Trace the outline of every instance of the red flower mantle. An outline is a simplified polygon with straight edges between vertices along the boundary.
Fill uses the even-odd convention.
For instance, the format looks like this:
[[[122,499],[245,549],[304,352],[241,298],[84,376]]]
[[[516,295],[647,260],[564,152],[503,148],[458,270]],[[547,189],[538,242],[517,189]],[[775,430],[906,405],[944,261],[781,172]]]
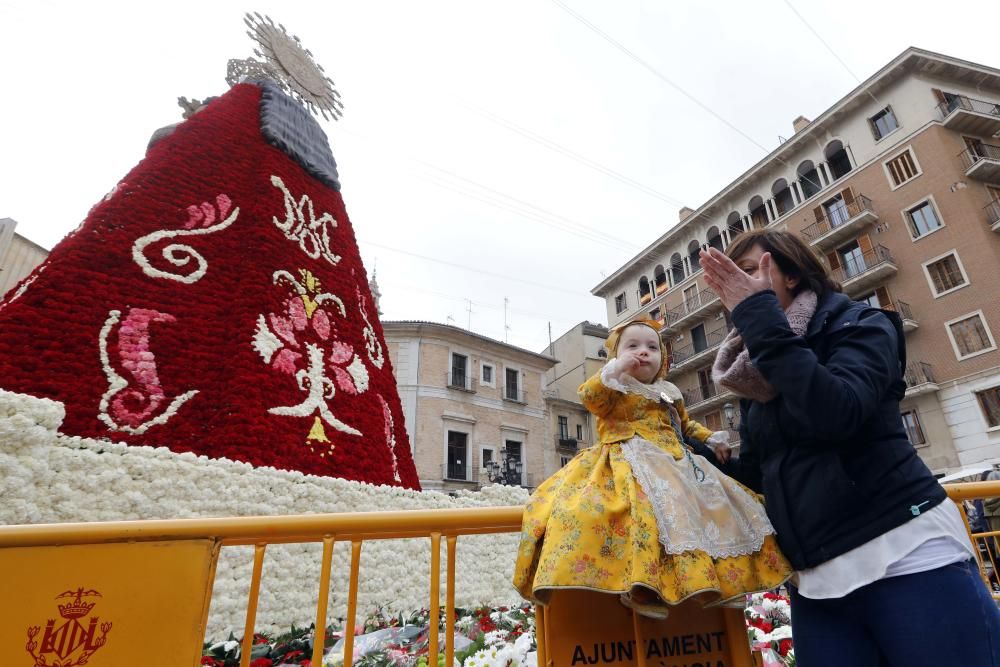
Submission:
[[[260,88],[246,83],[232,89],[155,146],[106,199],[94,207],[81,227],[54,248],[48,260],[0,305],[0,387],[65,403],[65,433],[152,445],[319,475],[419,488],[388,355],[352,229],[340,193],[309,175],[296,161],[264,140],[259,127]]]

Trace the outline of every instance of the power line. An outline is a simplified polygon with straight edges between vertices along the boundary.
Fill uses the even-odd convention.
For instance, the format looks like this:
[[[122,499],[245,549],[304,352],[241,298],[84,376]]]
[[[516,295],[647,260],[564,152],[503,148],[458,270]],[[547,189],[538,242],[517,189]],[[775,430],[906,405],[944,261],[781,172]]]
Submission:
[[[615,170],[576,152],[545,137],[520,126],[487,110],[462,102],[463,107],[470,110],[507,129],[599,172],[609,176],[646,194],[681,208],[686,205],[679,200],[659,191]]]
[[[456,175],[454,177],[487,191],[486,194],[462,189],[454,184],[422,173],[419,177],[431,183],[465,196],[494,206],[575,236],[606,246],[610,245],[627,252],[635,252],[638,247],[623,241],[617,237],[603,233],[536,206]],[[487,193],[493,193],[499,196],[491,196]],[[523,210],[519,205],[528,209]]]
[[[408,251],[359,238],[358,241],[367,245],[431,262],[440,264],[463,270],[488,276],[521,283],[547,290],[560,292],[580,297],[585,296],[579,291],[571,290],[528,280],[518,277],[487,271],[477,268]]]
[[[570,8],[560,0],[552,0],[552,2],[604,39],[669,86],[751,143],[766,152],[770,152],[767,148],[690,93],[667,77],[652,65],[582,16]]]
[[[487,200],[488,195],[456,189],[455,184],[432,180],[428,174],[424,173],[418,176],[437,185],[541,223],[605,246],[611,245],[623,250],[631,252],[638,250],[638,246],[625,242],[620,238],[543,208],[456,173],[452,171],[404,153],[390,149],[376,141],[355,132],[346,131],[346,133],[369,142],[387,152],[401,155],[422,166],[441,173],[492,194],[494,199]]]
[[[460,297],[424,288],[414,286],[410,284],[406,284],[404,289],[407,291],[417,291],[453,301],[460,302],[481,308],[485,308],[493,310],[502,311],[504,307],[500,305],[474,301],[466,297]],[[508,305],[508,312],[522,315],[528,318],[565,324],[576,324],[575,320],[560,319],[552,317],[551,313],[546,314],[510,307]]]
[[[854,79],[858,84],[862,83],[861,79],[854,73],[846,63],[818,32],[802,15],[791,3],[789,0],[783,0],[788,7],[805,26],[820,42],[826,49]],[[877,104],[881,104],[876,96],[870,90],[866,90],[867,93]]]
[[[568,13],[650,72],[735,132],[746,139],[765,152],[770,154],[771,150],[765,147],[713,109],[667,77],[653,66],[588,20],[571,9],[560,0],[551,1]],[[822,187],[822,185],[800,174],[795,174],[817,187]],[[787,168],[791,168],[790,164],[778,155],[774,158]],[[703,217],[709,217],[703,213]]]

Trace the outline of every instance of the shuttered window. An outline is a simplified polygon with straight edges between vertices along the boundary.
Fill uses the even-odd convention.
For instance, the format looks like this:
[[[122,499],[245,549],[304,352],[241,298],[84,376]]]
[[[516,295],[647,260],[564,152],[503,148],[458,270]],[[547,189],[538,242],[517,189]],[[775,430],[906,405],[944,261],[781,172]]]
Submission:
[[[918,174],[918,170],[910,150],[908,150],[885,163],[886,168],[893,185],[897,187],[910,180]]]
[[[927,265],[926,268],[934,288],[935,294],[940,294],[957,288],[966,284],[966,279],[962,272],[955,254],[950,254],[945,257]]]
[[[960,357],[964,357],[993,347],[991,340],[981,316],[979,313],[948,325]]]

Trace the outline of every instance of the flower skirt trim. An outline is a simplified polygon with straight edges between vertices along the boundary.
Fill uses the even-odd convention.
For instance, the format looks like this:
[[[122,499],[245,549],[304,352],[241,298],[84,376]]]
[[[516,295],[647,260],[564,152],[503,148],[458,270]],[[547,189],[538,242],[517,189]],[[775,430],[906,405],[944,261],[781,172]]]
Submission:
[[[661,591],[646,583],[636,582],[626,589],[616,590],[585,586],[567,585],[550,585],[535,587],[532,592],[531,602],[547,607],[551,602],[550,597],[552,592],[562,590],[580,590],[612,595],[618,595],[626,593],[636,588],[643,588],[657,594],[663,602],[670,606],[678,606],[690,600],[705,596],[718,595],[717,599],[702,601],[703,608],[725,607],[734,606],[744,607],[747,595],[765,592],[780,587],[790,580],[793,575],[789,574],[781,581],[771,586],[757,590],[753,590],[725,597],[721,589],[713,587],[708,587],[693,591],[677,599],[666,599]]]

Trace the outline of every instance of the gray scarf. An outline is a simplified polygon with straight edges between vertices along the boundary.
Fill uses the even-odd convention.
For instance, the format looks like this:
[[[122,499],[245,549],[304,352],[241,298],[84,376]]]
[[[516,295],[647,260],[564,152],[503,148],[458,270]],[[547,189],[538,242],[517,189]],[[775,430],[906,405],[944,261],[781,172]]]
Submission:
[[[712,378],[719,385],[742,397],[765,403],[775,398],[777,393],[751,361],[747,350],[738,331],[734,328],[728,334],[721,345],[712,368]],[[789,325],[793,332],[800,336],[804,335],[809,323],[815,312],[818,300],[816,294],[810,290],[804,290],[797,295],[785,313]]]

